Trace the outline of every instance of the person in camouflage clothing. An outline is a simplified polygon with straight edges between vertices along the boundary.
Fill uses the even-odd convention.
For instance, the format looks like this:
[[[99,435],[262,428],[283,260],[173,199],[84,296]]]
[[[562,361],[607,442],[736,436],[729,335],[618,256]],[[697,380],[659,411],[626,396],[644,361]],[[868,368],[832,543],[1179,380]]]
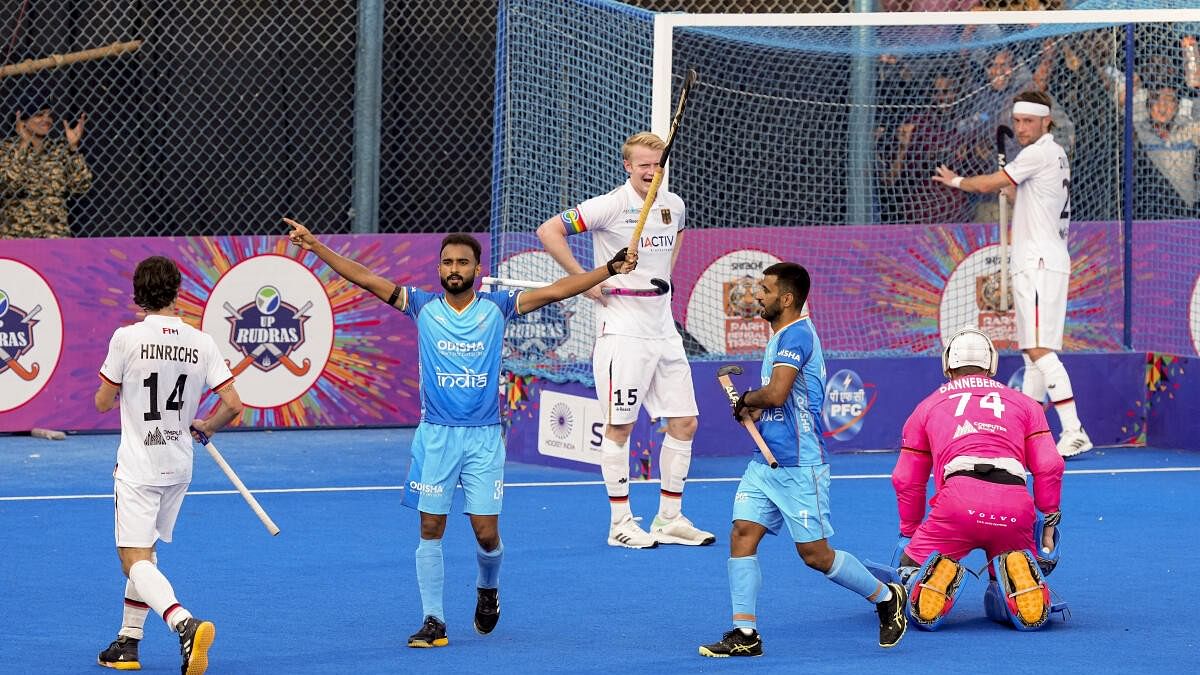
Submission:
[[[53,127],[53,111],[47,107],[42,107],[26,118],[17,111],[15,122],[16,135],[0,145],[0,238],[69,237],[67,198],[83,194],[90,188],[93,176],[78,148],[83,134],[86,116],[81,114],[74,127],[63,120],[63,140],[48,140],[47,136]]]

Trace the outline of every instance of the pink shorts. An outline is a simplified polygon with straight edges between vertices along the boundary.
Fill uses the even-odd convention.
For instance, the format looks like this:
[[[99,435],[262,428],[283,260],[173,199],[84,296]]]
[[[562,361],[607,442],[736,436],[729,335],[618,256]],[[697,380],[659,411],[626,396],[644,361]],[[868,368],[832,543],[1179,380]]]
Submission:
[[[998,554],[1014,550],[1032,550],[1036,511],[1032,498],[1025,486],[996,484],[968,476],[956,476],[947,480],[931,501],[931,511],[915,532],[904,552],[920,565],[935,551],[959,561],[975,548],[983,548],[989,561]]]

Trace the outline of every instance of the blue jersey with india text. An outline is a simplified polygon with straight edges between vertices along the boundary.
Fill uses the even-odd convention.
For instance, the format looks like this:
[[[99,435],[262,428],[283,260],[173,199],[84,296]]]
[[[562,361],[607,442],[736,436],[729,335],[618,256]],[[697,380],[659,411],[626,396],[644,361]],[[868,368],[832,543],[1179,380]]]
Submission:
[[[777,367],[795,368],[797,374],[786,402],[780,407],[764,409],[757,426],[767,445],[781,466],[812,466],[826,463],[822,410],[825,386],[826,370],[820,341],[810,319],[805,316],[783,327],[772,336],[767,344],[760,375],[763,387],[770,381],[773,370]],[[755,460],[765,462],[761,453],[755,453]]]
[[[415,319],[418,331],[421,406],[422,421],[448,426],[478,426],[499,424],[498,388],[504,330],[507,320],[518,315],[516,299],[520,291],[477,292],[471,303],[460,312],[448,304],[443,294],[436,294],[413,287],[405,287],[405,300],[402,311]]]

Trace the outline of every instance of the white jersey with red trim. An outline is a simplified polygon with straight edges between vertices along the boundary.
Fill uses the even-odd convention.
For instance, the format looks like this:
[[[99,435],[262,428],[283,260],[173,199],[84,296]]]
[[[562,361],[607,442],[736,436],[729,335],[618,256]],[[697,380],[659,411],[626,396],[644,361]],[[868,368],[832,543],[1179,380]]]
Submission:
[[[1066,152],[1054,140],[1052,134],[1046,133],[1033,143],[1022,149],[1013,161],[1003,168],[1017,188],[1012,220],[1013,227],[1011,264],[1013,273],[1037,268],[1066,273],[1070,273],[1070,259],[1067,245],[1070,202],[1069,196],[1070,172]]]
[[[575,209],[565,212],[562,217],[567,233],[592,232],[594,266],[604,265],[629,243],[644,202],[628,181],[609,193],[586,200]],[[632,273],[614,276],[605,282],[609,286],[631,288],[649,288],[652,277],[670,281],[673,252],[679,234],[685,226],[685,207],[681,197],[661,189],[656,196],[641,235],[638,266]],[[605,304],[596,306],[598,334],[615,334],[649,338],[660,338],[678,335],[671,312],[671,293],[652,297],[608,296]]]
[[[131,483],[160,486],[189,483],[192,475],[193,443],[189,429],[203,394],[208,390],[216,390],[234,378],[212,337],[186,324],[178,317],[149,315],[142,322],[120,328],[114,333],[99,377],[120,388],[121,438],[114,477]]]

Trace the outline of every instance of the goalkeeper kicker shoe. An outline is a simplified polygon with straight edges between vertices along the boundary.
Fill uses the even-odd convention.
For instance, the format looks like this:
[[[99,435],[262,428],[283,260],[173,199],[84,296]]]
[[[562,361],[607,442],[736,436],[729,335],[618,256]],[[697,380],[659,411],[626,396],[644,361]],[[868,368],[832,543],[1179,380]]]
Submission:
[[[719,642],[699,647],[699,654],[707,657],[724,658],[734,656],[743,656],[754,657],[763,655],[761,638],[757,631],[752,629],[750,635],[744,634],[740,628],[736,627],[724,634]]]
[[[409,637],[408,646],[414,648],[423,648],[442,647],[448,645],[448,639],[446,633],[446,624],[430,614],[426,616],[422,627],[415,633]]]
[[[906,588],[895,582],[886,584],[891,591],[891,599],[875,604],[879,619],[879,646],[889,648],[899,643],[907,629],[907,617],[905,612],[908,596]]]
[[[1063,432],[1057,445],[1058,453],[1065,458],[1070,458],[1084,453],[1091,450],[1094,446],[1087,434],[1082,428],[1072,430],[1068,430]]]
[[[626,515],[620,522],[611,524],[608,540],[608,545],[613,546],[639,549],[656,547],[658,542],[635,521],[631,515]]]
[[[475,629],[479,634],[486,635],[493,631],[498,622],[500,613],[498,595],[498,589],[477,588],[477,603],[475,611],[474,622]]]
[[[653,521],[650,534],[657,543],[666,544],[678,544],[696,546],[710,545],[716,541],[715,534],[696,528],[688,518],[680,514],[674,518],[666,519],[657,515]]]
[[[98,655],[98,665],[119,670],[141,670],[138,652],[139,639],[121,635]]]
[[[179,623],[177,629],[179,633],[181,656],[181,675],[202,675],[206,672],[208,663],[207,654],[215,637],[215,625],[211,622],[191,617]]]

